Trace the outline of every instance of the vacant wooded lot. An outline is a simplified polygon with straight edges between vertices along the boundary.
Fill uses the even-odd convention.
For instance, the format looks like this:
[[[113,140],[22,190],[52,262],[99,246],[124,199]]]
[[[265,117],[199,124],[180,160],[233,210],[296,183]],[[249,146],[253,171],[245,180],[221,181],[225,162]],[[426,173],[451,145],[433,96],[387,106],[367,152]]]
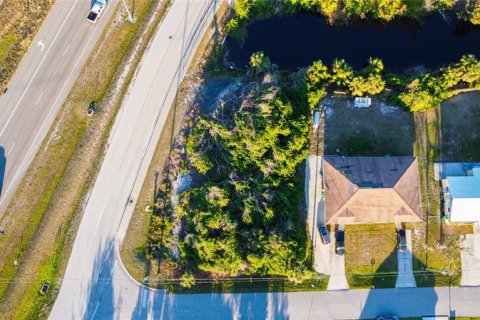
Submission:
[[[480,92],[473,92],[471,93],[465,93],[454,97],[442,104],[441,111],[441,130],[442,152],[443,161],[452,161],[467,162],[480,161]]]

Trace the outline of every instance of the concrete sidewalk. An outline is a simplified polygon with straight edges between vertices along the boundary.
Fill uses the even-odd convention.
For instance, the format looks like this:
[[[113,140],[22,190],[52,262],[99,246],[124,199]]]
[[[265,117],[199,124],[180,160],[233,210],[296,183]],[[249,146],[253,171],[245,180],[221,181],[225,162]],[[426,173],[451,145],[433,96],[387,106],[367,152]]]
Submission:
[[[467,234],[462,244],[461,256],[462,276],[460,284],[462,286],[480,286],[480,233],[475,234]]]

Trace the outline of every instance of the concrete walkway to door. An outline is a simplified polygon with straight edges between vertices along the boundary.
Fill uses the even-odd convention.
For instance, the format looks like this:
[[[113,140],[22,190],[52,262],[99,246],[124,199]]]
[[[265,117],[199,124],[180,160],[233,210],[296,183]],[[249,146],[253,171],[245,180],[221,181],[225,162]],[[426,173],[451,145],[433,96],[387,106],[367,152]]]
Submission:
[[[398,288],[412,287],[416,287],[416,282],[413,274],[412,257],[412,243],[411,230],[406,230],[407,250],[403,252],[397,250],[398,262],[398,274],[395,287]]]

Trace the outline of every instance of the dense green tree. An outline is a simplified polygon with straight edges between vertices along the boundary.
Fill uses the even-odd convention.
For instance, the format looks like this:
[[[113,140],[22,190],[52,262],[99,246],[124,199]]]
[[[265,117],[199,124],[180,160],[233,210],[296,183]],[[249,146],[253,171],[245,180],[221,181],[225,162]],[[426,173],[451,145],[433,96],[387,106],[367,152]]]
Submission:
[[[271,68],[271,64],[269,58],[265,56],[263,52],[261,50],[260,52],[256,52],[251,55],[250,60],[250,66],[252,69],[255,75],[258,74],[267,72]]]
[[[480,25],[480,3],[479,1],[475,1],[473,6],[469,14],[470,15],[469,20],[472,24]]]
[[[334,17],[335,14],[338,9],[339,5],[339,0],[324,0],[320,1],[320,9],[323,14],[328,18],[330,22],[333,21]]]
[[[348,86],[354,74],[352,68],[348,65],[344,59],[339,59],[341,60],[336,59],[338,60],[335,60],[332,66],[332,80],[337,86],[344,87]]]
[[[462,57],[459,63],[459,67],[463,72],[460,80],[465,82],[471,86],[475,86],[475,84],[480,85],[480,61],[477,60],[474,55],[468,55],[462,56]]]
[[[435,108],[439,105],[440,101],[428,92],[423,90],[409,90],[400,94],[399,97],[400,101],[401,101],[411,109],[409,110],[413,112],[418,111],[424,111],[429,110]]]
[[[396,17],[401,16],[406,12],[407,6],[405,5],[403,0],[378,0],[377,9],[376,7],[375,16],[381,20],[390,21]]]
[[[370,94],[373,95],[381,93],[384,89],[385,85],[385,82],[380,75],[370,75],[367,77],[361,76],[357,76],[353,77],[349,84],[349,88],[350,92],[353,96],[362,96]]]
[[[371,0],[343,0],[344,10],[347,14],[349,16],[358,16],[362,18],[366,18],[367,16],[368,15],[374,13],[376,6],[375,2]]]
[[[181,281],[180,285],[185,288],[189,288],[193,287],[196,283],[196,280],[192,272],[190,271],[186,271],[181,277]]]
[[[382,77],[382,73],[384,68],[383,63],[380,59],[376,58],[370,58],[368,66],[363,69],[359,72],[349,81],[348,85],[350,92],[353,96],[363,96],[368,94],[373,95],[379,94],[384,90],[385,86],[385,81]]]
[[[456,93],[458,89],[473,88],[480,88],[480,62],[472,55],[464,55],[458,63],[453,63],[447,67],[439,71],[434,75],[427,74],[414,80],[408,87],[407,91],[400,94],[399,99],[412,111],[424,111],[438,107],[442,101],[446,100]]]
[[[253,252],[247,256],[247,260],[249,263],[251,272],[257,274],[266,274],[287,275],[288,271],[292,268],[292,264],[296,264],[295,260],[296,256],[295,251],[297,246],[296,242],[281,238],[275,235],[271,235],[267,238],[263,238],[257,239],[257,243],[252,244]]]
[[[307,69],[306,76],[306,85],[309,105],[312,110],[316,107],[322,98],[326,95],[327,91],[327,87],[331,78],[330,74],[327,67],[325,66],[321,60],[317,60]]]
[[[181,255],[186,264],[218,276],[232,276],[244,274],[292,276],[302,270],[306,257],[305,231],[299,223],[298,204],[301,198],[301,185],[296,174],[300,163],[305,159],[308,150],[309,122],[304,88],[282,82],[288,90],[282,89],[276,79],[282,76],[277,70],[259,82],[252,82],[239,105],[229,106],[234,109],[224,114],[203,117],[194,128],[187,141],[187,151],[190,163],[200,172],[206,174],[211,182],[203,184],[182,194],[176,213],[186,218],[185,234],[180,241]],[[317,63],[310,76],[312,85],[318,85],[329,78],[326,67]],[[265,57],[256,54],[252,60],[252,67],[257,67]]]
[[[197,262],[197,267],[201,270],[221,275],[236,276],[240,270],[240,266],[242,262],[240,247],[236,239],[236,227],[227,210],[230,199],[227,186],[218,186],[210,184],[206,184],[198,188],[190,190],[182,195],[181,205],[188,206],[187,222],[185,227],[188,234],[185,238],[181,247],[184,256],[187,260]]]

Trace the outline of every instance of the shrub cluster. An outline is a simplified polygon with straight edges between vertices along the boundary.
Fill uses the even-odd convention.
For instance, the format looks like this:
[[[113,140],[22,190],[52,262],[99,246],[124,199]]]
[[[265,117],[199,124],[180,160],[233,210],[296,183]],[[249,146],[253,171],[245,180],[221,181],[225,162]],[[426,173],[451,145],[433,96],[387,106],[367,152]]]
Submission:
[[[356,72],[342,59],[334,61],[330,71],[320,60],[315,61],[308,69],[306,73],[306,84],[309,106],[313,110],[325,96],[329,87],[348,91],[353,96],[375,95],[381,93],[385,87],[385,81],[382,76],[383,70],[383,62],[377,58],[370,58],[366,67]]]
[[[424,111],[433,109],[439,106],[441,102],[448,99],[460,91],[466,89],[480,89],[480,61],[477,60],[474,55],[466,55],[461,58],[459,62],[450,65],[432,74],[427,73],[418,78],[414,79],[407,87],[405,91],[399,94],[398,98],[410,111]]]
[[[212,115],[202,116],[188,138],[186,150],[190,164],[209,181],[181,194],[180,201],[176,208],[176,215],[185,217],[184,231],[180,238],[181,259],[188,269],[206,271],[216,277],[228,277],[246,275],[268,275],[283,276],[299,281],[309,275],[305,225],[301,222],[298,212],[303,193],[298,171],[299,165],[305,158],[308,150],[309,124],[309,113],[303,86],[297,88],[291,84],[286,85],[278,72],[271,68],[268,60],[259,52],[251,57],[252,76],[251,82],[238,101],[215,111]]]
[[[231,19],[227,25],[227,31],[234,32],[239,30],[245,22],[254,17],[266,17],[280,13],[292,13],[301,11],[306,12],[314,12],[325,16],[330,23],[337,22],[343,23],[353,19],[364,19],[371,18],[388,22],[398,17],[407,16],[417,18],[424,12],[439,10],[457,10],[459,18],[470,21],[473,24],[480,24],[480,2],[472,0],[463,1],[449,0],[441,0],[426,2],[422,1],[402,0],[235,0],[235,16]]]

